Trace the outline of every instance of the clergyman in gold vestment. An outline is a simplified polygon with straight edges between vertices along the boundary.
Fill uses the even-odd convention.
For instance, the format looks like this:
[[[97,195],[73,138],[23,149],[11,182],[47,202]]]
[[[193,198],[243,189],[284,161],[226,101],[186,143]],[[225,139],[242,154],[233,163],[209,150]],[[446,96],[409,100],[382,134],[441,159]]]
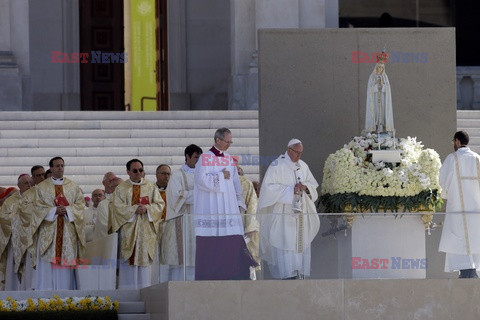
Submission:
[[[31,233],[38,236],[37,245],[37,268],[35,290],[71,290],[76,289],[75,280],[75,270],[78,266],[78,260],[82,255],[85,249],[84,217],[85,203],[83,192],[77,184],[64,176],[64,160],[60,157],[55,157],[48,162],[53,176],[37,185],[34,204],[34,213],[31,223]]]
[[[143,178],[144,174],[143,163],[137,159],[131,159],[126,166],[130,179],[123,182],[116,188],[111,198],[112,214],[112,232],[120,232],[120,253],[119,278],[118,289],[138,289],[152,285],[152,265],[157,247],[157,237],[163,209],[165,205],[155,184]]]

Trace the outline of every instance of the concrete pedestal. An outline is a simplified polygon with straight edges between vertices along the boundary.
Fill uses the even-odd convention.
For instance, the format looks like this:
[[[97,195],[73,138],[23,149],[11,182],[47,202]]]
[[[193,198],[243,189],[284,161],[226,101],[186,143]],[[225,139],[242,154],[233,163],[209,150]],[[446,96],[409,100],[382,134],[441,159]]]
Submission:
[[[351,229],[346,232],[346,236],[339,234],[338,239],[338,265],[340,277],[344,278],[365,279],[425,279],[427,265],[425,243],[425,230],[419,214],[402,214],[398,214],[397,218],[390,214],[376,213],[356,217]]]

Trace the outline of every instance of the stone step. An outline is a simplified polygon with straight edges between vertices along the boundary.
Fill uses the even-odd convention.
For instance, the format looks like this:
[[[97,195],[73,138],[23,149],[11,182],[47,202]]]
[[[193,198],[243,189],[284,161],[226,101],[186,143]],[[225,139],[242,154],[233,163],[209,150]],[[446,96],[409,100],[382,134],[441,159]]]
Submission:
[[[457,110],[457,122],[458,120],[471,119],[480,119],[480,110]]]
[[[151,318],[150,314],[118,314],[118,320],[151,320]]]
[[[171,149],[167,151],[163,150],[163,147],[106,147],[102,148],[96,147],[91,148],[87,147],[83,148],[32,148],[34,147],[27,148],[0,148],[0,156],[13,158],[18,157],[28,157],[33,154],[37,157],[42,157],[51,158],[58,155],[63,158],[72,157],[82,158],[83,157],[96,157],[100,158],[105,157],[116,157],[120,156],[127,157],[133,157],[140,158],[146,156],[168,157],[172,155],[181,155],[180,157],[181,163],[184,158],[183,154],[184,148],[181,146],[182,151],[174,150],[178,152],[173,153]],[[228,151],[233,151],[231,155],[258,155],[258,150],[254,147],[247,147],[252,144],[245,143],[245,147],[238,147]],[[205,146],[202,150],[208,150]]]
[[[182,129],[186,128],[213,129],[215,130],[222,127],[231,127],[232,133],[235,129],[248,128],[254,128],[258,127],[258,120],[256,119],[212,120],[176,120],[140,120],[136,121],[128,120],[117,120],[113,121],[105,120],[66,120],[60,121],[56,120],[50,121],[34,121],[30,120],[20,121],[0,121],[0,130],[63,130],[98,129],[103,129],[107,130],[128,128],[131,129]]]
[[[61,290],[57,291],[0,291],[0,300],[6,299],[9,296],[17,300],[23,300],[29,298],[52,298],[54,294],[58,295],[61,298],[69,297],[96,296],[109,296],[113,300],[118,300],[119,303],[126,302],[136,302],[141,301],[140,290]]]
[[[120,177],[127,176],[126,171],[126,165],[116,166],[110,166],[107,168],[103,166],[76,166],[68,165],[65,170],[65,175],[67,176],[88,175],[94,177],[101,177],[100,182],[105,173],[109,171],[116,173],[116,175]],[[0,166],[0,179],[6,176],[12,176],[17,177],[21,174],[30,172],[30,167],[15,166],[11,167],[5,166]],[[243,165],[242,168],[245,174],[249,174],[258,173],[258,166],[252,165]],[[157,167],[160,163],[159,161],[158,165],[145,165],[145,169],[147,173],[153,175]],[[180,168],[183,163],[183,158],[182,162],[171,165],[169,164],[172,170],[176,170]],[[159,160],[163,160],[160,157]]]
[[[190,129],[186,128],[158,129],[153,130],[149,129],[127,129],[105,130],[90,129],[88,130],[69,130],[61,129],[57,130],[53,129],[23,130],[0,130],[0,139],[38,139],[60,141],[67,139],[78,139],[101,138],[101,140],[97,139],[92,141],[91,143],[105,142],[105,146],[109,141],[135,139],[141,138],[143,140],[158,140],[155,138],[208,138],[212,139],[216,129]],[[258,138],[258,128],[243,128],[241,129],[231,129],[235,138]]]
[[[475,118],[473,119],[457,119],[457,128],[469,129],[470,128],[480,128],[480,117],[479,119],[475,119]]]
[[[96,120],[100,119],[105,120],[206,120],[217,119],[226,120],[249,119],[258,119],[258,111],[252,110],[204,111],[192,111],[142,112],[108,111],[44,111],[32,112],[28,111],[20,112],[16,111],[12,112],[8,111],[0,112],[0,121],[37,121],[74,120]]]
[[[144,314],[145,312],[145,303],[142,301],[132,301],[134,302],[126,301],[128,302],[123,302],[119,303],[119,308],[118,313],[121,314]]]
[[[169,164],[180,164],[184,163],[184,156],[158,156],[146,155],[116,156],[112,157],[105,153],[104,156],[88,157],[66,156],[61,157],[64,159],[66,168],[65,171],[67,175],[69,165],[76,166],[101,166],[105,167],[105,171],[110,171],[109,168],[113,166],[125,166],[128,161],[135,157],[141,160],[145,166],[157,166],[162,163]],[[34,156],[28,157],[28,153],[23,157],[0,157],[0,166],[23,166],[29,170],[34,165],[38,164],[47,166],[51,157],[63,154],[60,152],[47,156],[40,157]],[[253,152],[258,152],[255,147],[246,147],[248,152],[242,153],[239,155],[249,155],[256,154]]]
[[[121,139],[108,139],[103,142],[104,146],[100,146],[103,148],[111,147],[132,148],[137,148],[141,150],[147,147],[181,147],[183,148],[180,154],[182,154],[185,147],[193,143],[203,148],[208,148],[203,151],[207,151],[213,144],[213,134],[211,138],[170,138],[148,139]],[[22,148],[26,149],[37,148],[46,148],[65,149],[79,147],[84,152],[90,148],[98,147],[102,143],[84,139],[66,139],[62,140],[54,139],[0,139],[0,151],[4,148]],[[259,146],[259,138],[235,138],[234,136],[232,145],[229,150],[229,153],[237,147],[247,146]]]

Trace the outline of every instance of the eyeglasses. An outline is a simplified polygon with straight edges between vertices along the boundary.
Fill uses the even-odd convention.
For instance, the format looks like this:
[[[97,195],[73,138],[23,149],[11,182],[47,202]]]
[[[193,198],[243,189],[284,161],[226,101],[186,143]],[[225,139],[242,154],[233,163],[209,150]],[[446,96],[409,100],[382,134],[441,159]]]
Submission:
[[[139,169],[132,169],[131,171],[135,174],[139,172],[140,172],[140,173],[144,171],[145,170],[141,168]]]
[[[221,140],[228,144],[233,144],[233,141],[227,141],[223,139],[219,139]]]
[[[289,149],[295,153],[295,154],[300,155],[304,152],[302,151],[297,151],[291,148],[287,148]]]

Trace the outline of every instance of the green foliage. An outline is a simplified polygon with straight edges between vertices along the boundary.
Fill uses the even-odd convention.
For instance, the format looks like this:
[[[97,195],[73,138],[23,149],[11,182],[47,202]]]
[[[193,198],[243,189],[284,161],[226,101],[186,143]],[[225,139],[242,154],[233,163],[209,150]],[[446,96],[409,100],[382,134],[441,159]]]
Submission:
[[[411,212],[424,211],[428,210],[432,211],[441,209],[443,201],[438,195],[438,190],[433,190],[425,190],[414,196],[407,197],[395,196],[362,196],[355,193],[329,194],[325,194],[320,197],[317,207],[320,211],[320,205],[325,206],[325,212],[330,213],[365,212],[397,212],[401,209],[405,212]]]

